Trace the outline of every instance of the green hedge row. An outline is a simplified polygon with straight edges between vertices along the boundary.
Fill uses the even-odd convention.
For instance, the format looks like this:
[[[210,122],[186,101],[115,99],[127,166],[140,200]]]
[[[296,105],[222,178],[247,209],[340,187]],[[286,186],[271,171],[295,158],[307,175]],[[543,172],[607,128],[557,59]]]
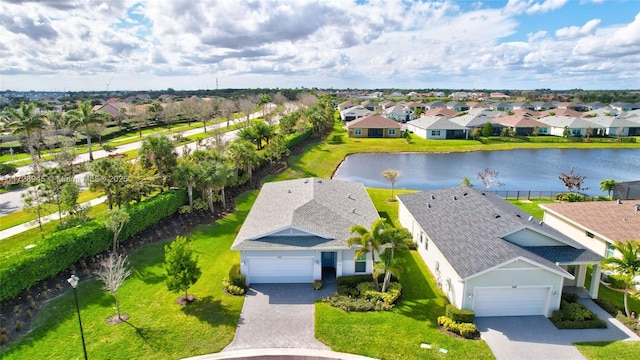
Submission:
[[[34,285],[39,281],[57,275],[81,259],[96,255],[106,250],[111,246],[113,235],[102,223],[102,218],[97,218],[78,227],[68,229],[53,233],[35,247],[3,261],[0,271],[0,301],[16,296],[22,290]],[[121,240],[136,234],[176,212],[178,208],[187,202],[187,197],[185,191],[169,191],[126,208],[131,219],[125,225],[120,235]]]
[[[476,325],[472,323],[461,323],[457,322],[446,316],[441,316],[436,319],[439,326],[443,326],[447,330],[451,331],[469,339],[476,337],[478,335],[478,331]]]
[[[447,317],[451,319],[455,322],[464,323],[473,323],[475,316],[474,310],[463,310],[459,309],[452,304],[448,304],[445,309],[445,313]]]
[[[291,148],[296,145],[310,138],[312,134],[312,130],[313,129],[309,128],[308,129],[301,133],[297,133],[289,136],[287,138],[287,148]]]

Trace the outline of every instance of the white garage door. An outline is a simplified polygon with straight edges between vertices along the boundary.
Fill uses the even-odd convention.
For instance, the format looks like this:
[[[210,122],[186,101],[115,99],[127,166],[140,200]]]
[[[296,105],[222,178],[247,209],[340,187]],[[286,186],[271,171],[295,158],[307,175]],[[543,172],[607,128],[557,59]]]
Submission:
[[[548,306],[550,287],[487,288],[475,287],[474,306],[475,315],[480,317],[493,316],[516,316],[545,315]]]
[[[259,258],[248,258],[248,274],[247,278],[249,283],[312,283],[314,279],[314,259],[310,257]]]

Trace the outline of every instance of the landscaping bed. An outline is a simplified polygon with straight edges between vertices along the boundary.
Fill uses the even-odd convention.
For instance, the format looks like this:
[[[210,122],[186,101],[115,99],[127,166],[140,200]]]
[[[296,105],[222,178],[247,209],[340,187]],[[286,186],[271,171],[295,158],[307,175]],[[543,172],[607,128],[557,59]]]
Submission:
[[[595,314],[589,310],[583,305],[577,302],[579,295],[568,293],[563,294],[559,310],[553,311],[551,318],[552,323],[559,329],[581,329],[602,328],[606,328],[607,324]]]

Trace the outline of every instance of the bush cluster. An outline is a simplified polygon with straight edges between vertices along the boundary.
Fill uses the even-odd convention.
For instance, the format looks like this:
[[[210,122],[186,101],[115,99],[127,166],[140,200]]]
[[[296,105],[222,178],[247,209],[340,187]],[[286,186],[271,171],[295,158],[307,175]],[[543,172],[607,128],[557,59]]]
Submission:
[[[402,288],[400,284],[396,282],[391,282],[387,291],[383,293],[375,291],[373,282],[370,275],[355,275],[340,277],[337,280],[337,293],[330,297],[323,299],[331,306],[347,311],[355,312],[378,311],[388,310],[392,308],[399,297],[400,297]]]
[[[626,285],[626,281],[625,277],[621,275],[610,274],[608,275],[607,276],[607,281],[610,285],[612,288],[619,289],[625,289]]]
[[[593,299],[593,301],[605,311],[613,316],[616,316],[620,310],[619,308],[610,302],[606,300],[597,298],[599,299]]]
[[[231,268],[228,274],[228,278],[225,278],[222,283],[224,290],[228,293],[234,295],[244,295],[246,287],[246,276],[240,273],[240,264],[236,262]]]
[[[452,304],[448,304],[445,309],[446,316],[455,322],[460,323],[473,323],[475,318],[475,314],[473,310],[463,310],[459,309]]]
[[[563,296],[559,310],[553,311],[551,319],[558,329],[575,329],[598,328],[607,328],[606,322],[600,319],[583,305],[577,302],[572,302],[566,301],[567,297]]]
[[[446,330],[451,331],[460,335],[468,339],[474,338],[478,335],[478,331],[476,325],[472,323],[463,323],[457,322],[447,316],[440,316],[437,320],[439,326],[443,326]]]
[[[14,296],[24,289],[35,284],[39,281],[56,275],[83,258],[94,256],[106,250],[111,246],[113,235],[103,224],[101,218],[97,218],[86,223],[82,226],[62,230],[51,234],[33,248],[22,252],[3,261],[0,271],[0,300],[5,300]],[[125,224],[120,234],[120,239],[126,239],[157,223],[162,219],[175,213],[179,207],[187,201],[185,191],[169,191],[128,207],[126,210],[132,220]]]

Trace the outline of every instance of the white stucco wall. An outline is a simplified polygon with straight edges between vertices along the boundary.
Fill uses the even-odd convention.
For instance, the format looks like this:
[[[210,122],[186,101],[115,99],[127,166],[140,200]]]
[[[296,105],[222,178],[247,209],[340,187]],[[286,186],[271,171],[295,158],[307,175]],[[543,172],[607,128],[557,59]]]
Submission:
[[[606,256],[607,241],[596,234],[595,233],[593,239],[585,234],[588,229],[575,225],[545,210],[543,217],[544,222],[560,232],[576,241],[597,254],[602,256]]]
[[[414,133],[416,136],[427,139],[427,134],[426,130],[415,126],[416,125],[408,124],[407,125],[407,130]]]
[[[369,252],[367,255],[366,268],[366,272],[362,273],[362,272],[355,273],[355,255],[356,249],[341,250],[341,256],[338,257],[338,262],[342,262],[342,268],[341,273],[337,272],[337,276],[342,276],[362,274],[372,274],[372,268],[371,255]],[[378,259],[377,254],[375,259]]]
[[[560,275],[521,260],[516,261],[473,278],[466,280],[466,284],[464,300],[461,308],[468,309],[472,309],[473,305],[473,295],[476,287],[518,287],[547,286],[551,287],[549,302],[546,316],[551,316],[552,311],[559,308],[564,278]]]

